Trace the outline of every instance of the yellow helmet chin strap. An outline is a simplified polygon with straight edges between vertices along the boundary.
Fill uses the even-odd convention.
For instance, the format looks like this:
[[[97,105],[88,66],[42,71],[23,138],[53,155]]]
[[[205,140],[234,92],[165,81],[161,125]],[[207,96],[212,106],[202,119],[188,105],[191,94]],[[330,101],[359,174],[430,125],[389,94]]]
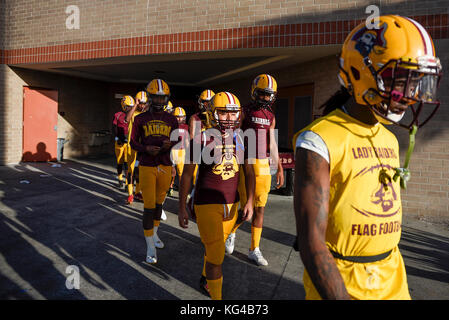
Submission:
[[[392,179],[396,182],[399,176],[400,180],[400,185],[402,189],[406,189],[407,185],[407,183],[410,179],[411,175],[410,171],[408,167],[412,152],[413,152],[415,144],[415,136],[418,129],[417,125],[413,125],[409,132],[409,146],[406,155],[403,167],[399,168],[395,168],[395,174]]]

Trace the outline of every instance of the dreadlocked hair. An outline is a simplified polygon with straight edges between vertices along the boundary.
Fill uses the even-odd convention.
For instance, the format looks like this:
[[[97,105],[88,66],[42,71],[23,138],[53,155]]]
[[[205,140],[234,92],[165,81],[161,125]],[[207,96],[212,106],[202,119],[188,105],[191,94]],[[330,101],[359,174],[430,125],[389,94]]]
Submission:
[[[326,115],[335,110],[342,107],[349,99],[351,95],[347,89],[345,87],[341,86],[339,90],[332,95],[326,102],[319,107],[320,109],[324,109],[323,111],[323,115]]]

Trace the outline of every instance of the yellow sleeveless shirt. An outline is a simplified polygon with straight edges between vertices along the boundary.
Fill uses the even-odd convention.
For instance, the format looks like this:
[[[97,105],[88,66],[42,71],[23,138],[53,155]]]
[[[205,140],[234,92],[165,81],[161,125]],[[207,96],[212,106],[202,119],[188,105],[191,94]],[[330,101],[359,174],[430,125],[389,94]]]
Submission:
[[[351,117],[338,108],[326,116],[318,119],[295,135],[293,140],[294,146],[300,132],[309,130],[319,135],[325,143],[329,151],[330,179],[328,224],[326,234],[326,244],[329,249],[343,256],[373,256],[392,250],[391,254],[385,259],[371,263],[356,263],[340,259],[335,260],[350,295],[355,299],[410,299],[403,260],[397,247],[401,236],[402,210],[399,181],[393,182],[394,168],[399,167],[399,148],[397,138],[381,124],[367,125]],[[304,283],[307,299],[321,299],[305,270],[304,275]]]

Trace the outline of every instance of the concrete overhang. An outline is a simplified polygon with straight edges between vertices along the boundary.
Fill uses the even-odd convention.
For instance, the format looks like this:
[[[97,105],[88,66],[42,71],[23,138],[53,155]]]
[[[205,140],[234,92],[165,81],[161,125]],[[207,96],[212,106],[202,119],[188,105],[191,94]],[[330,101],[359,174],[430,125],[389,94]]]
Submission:
[[[23,64],[13,65],[18,67],[56,73],[108,82],[139,83],[146,83],[155,78],[161,78],[173,85],[188,86],[211,86],[241,78],[253,76],[260,73],[268,73],[272,70],[280,69],[314,60],[327,56],[338,54],[341,45],[323,45],[321,46],[314,46],[290,48],[238,49],[222,51],[152,55],[127,56],[108,58],[46,63]]]

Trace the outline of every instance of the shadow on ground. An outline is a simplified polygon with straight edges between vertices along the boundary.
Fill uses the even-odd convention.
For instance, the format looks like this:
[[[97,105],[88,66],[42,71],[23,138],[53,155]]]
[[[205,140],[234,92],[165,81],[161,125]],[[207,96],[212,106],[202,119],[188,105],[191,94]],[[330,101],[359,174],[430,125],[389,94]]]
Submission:
[[[168,299],[207,299],[197,291],[199,277],[202,267],[203,248],[194,223],[186,230],[179,228],[175,214],[169,214],[170,223],[163,223],[160,229],[160,235],[168,245],[164,250],[158,250],[159,263],[153,267],[144,263],[145,247],[141,220],[142,204],[125,205],[126,193],[117,188],[113,166],[105,160],[95,161],[74,161],[68,160],[61,163],[25,163],[0,168],[0,280],[2,284],[0,291],[0,299]],[[225,299],[276,299],[276,291],[281,283],[282,274],[275,270],[259,268],[250,262],[246,256],[237,254],[225,257],[224,270],[225,279],[223,289]],[[66,268],[71,265],[79,266],[81,281],[81,290],[69,290],[66,286],[67,275]],[[290,299],[302,299],[305,293],[299,283],[282,278],[282,285],[294,290]],[[265,236],[289,246],[291,236],[268,227]],[[177,199],[167,198],[165,210],[177,213]],[[286,248],[285,264],[289,256],[290,248]],[[248,231],[246,226],[242,226],[243,231]]]

